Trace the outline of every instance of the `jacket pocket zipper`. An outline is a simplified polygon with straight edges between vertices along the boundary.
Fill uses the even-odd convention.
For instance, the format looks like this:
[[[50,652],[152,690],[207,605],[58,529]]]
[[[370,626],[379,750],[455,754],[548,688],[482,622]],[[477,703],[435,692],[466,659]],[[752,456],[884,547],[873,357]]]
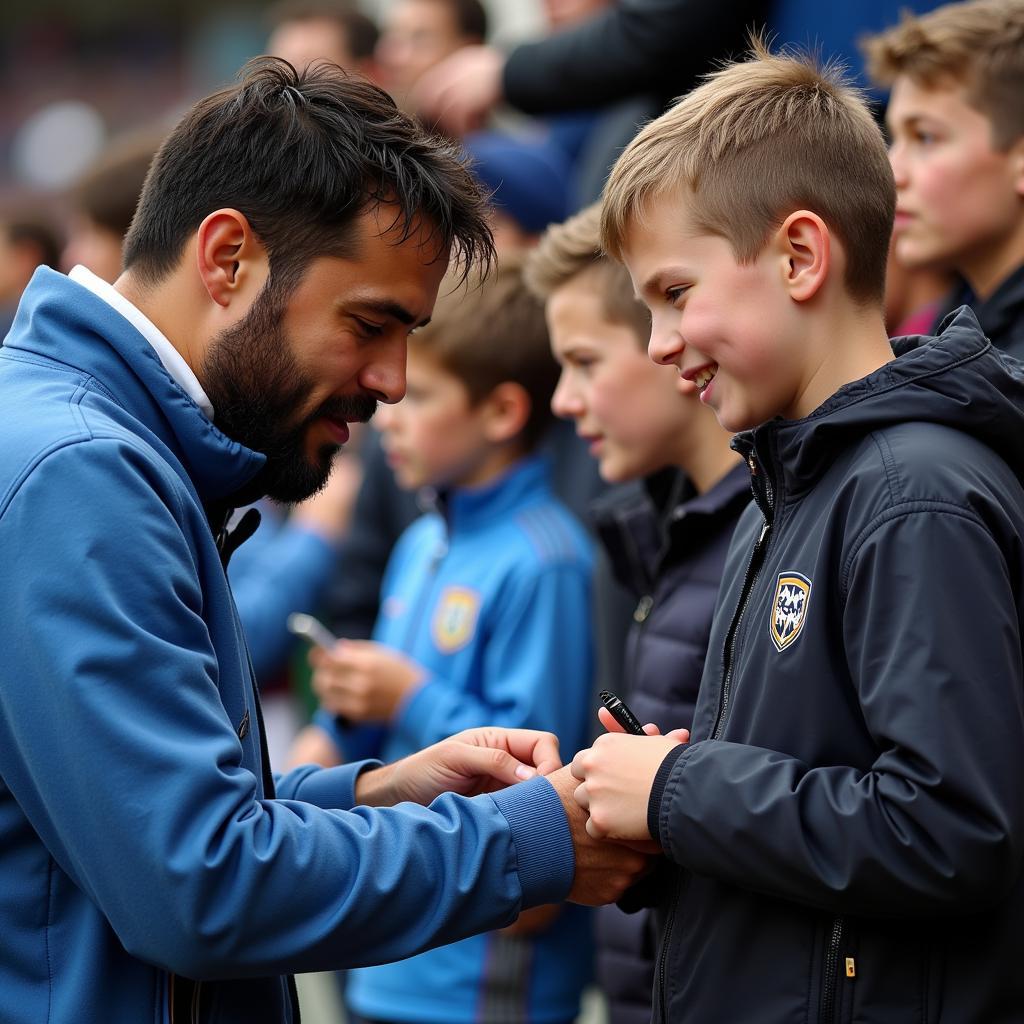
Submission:
[[[835,918],[832,924],[828,945],[826,949],[822,987],[820,1018],[821,1024],[834,1024],[835,1000],[840,954],[844,928],[844,918]],[[855,966],[852,958],[849,958],[846,969],[848,977],[855,977]]]

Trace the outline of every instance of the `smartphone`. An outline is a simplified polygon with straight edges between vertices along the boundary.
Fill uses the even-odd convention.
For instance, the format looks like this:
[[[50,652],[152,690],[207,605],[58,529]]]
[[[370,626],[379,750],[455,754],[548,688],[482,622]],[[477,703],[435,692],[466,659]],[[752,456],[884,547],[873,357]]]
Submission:
[[[315,645],[329,650],[335,646],[337,639],[321,622],[311,615],[303,613],[293,613],[288,616],[286,625],[289,631]]]
[[[607,690],[601,690],[598,697],[619,725],[628,733],[639,735],[646,735],[640,722],[628,706],[617,695]]]

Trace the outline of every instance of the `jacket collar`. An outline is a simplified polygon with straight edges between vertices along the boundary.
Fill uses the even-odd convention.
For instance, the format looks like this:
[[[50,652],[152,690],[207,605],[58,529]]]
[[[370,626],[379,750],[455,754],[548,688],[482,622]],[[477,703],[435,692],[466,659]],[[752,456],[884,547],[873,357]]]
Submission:
[[[539,455],[531,455],[514,463],[497,478],[485,485],[475,488],[452,488],[438,492],[425,491],[423,497],[445,520],[450,531],[470,531],[479,526],[487,526],[518,511],[522,506],[550,494],[549,475],[550,469],[547,458]]]
[[[156,435],[180,460],[203,502],[224,500],[242,490],[253,479],[265,462],[264,456],[237,443],[218,430],[163,366],[154,350],[136,328],[88,289],[47,268],[38,268],[25,292],[4,348],[32,354],[72,368],[92,378],[109,397]]]
[[[945,424],[975,436],[998,452],[1023,477],[1024,455],[1018,440],[1024,433],[1024,366],[994,348],[982,332],[972,311],[964,306],[945,319],[938,338],[914,336],[892,340],[896,358],[868,376],[844,386],[807,417],[800,420],[776,419],[735,436],[732,446],[757,467],[754,476],[755,497],[773,506],[809,490],[844,448],[877,429],[911,421]]]

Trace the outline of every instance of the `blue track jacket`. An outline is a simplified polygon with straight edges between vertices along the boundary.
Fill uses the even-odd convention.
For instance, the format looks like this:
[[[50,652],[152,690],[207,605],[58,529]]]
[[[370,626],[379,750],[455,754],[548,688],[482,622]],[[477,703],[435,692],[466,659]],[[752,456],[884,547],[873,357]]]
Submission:
[[[245,646],[205,507],[234,493],[254,476],[263,458],[222,435],[169,376],[144,338],[102,300],[60,274],[40,269],[28,289],[0,356],[0,616],[4,632],[0,697],[0,1017],[6,1024],[167,1022],[176,1019],[257,1024],[294,1020],[284,974],[379,963],[509,923],[522,908],[565,898],[575,869],[570,838],[558,797],[544,779],[471,800],[446,794],[430,806],[351,810],[358,764],[328,771],[305,767],[277,780],[277,799],[267,793],[253,683]]]
[[[407,529],[393,551],[383,582],[381,609],[373,639],[404,653],[426,670],[426,680],[400,708],[382,737],[380,730],[343,730],[338,739],[350,758],[369,737],[383,746],[363,746],[357,755],[397,759],[467,727],[486,724],[554,730],[566,757],[584,745],[592,713],[591,602],[592,549],[584,530],[550,492],[547,462],[531,456],[483,488],[450,492],[439,505],[439,513],[423,516]],[[366,1018],[443,1024],[563,1021],[574,1018],[591,968],[590,913],[570,905],[546,931],[527,939],[489,933],[399,963],[353,972],[346,991],[350,1004]]]

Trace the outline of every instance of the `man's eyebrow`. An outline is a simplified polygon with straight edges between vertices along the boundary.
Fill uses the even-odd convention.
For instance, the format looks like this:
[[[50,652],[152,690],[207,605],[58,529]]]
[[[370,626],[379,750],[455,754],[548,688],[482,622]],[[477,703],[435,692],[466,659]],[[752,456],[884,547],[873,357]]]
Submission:
[[[418,321],[415,315],[398,302],[391,300],[360,299],[358,305],[368,310],[397,320],[407,326],[423,327],[429,323],[431,318],[427,317]]]

